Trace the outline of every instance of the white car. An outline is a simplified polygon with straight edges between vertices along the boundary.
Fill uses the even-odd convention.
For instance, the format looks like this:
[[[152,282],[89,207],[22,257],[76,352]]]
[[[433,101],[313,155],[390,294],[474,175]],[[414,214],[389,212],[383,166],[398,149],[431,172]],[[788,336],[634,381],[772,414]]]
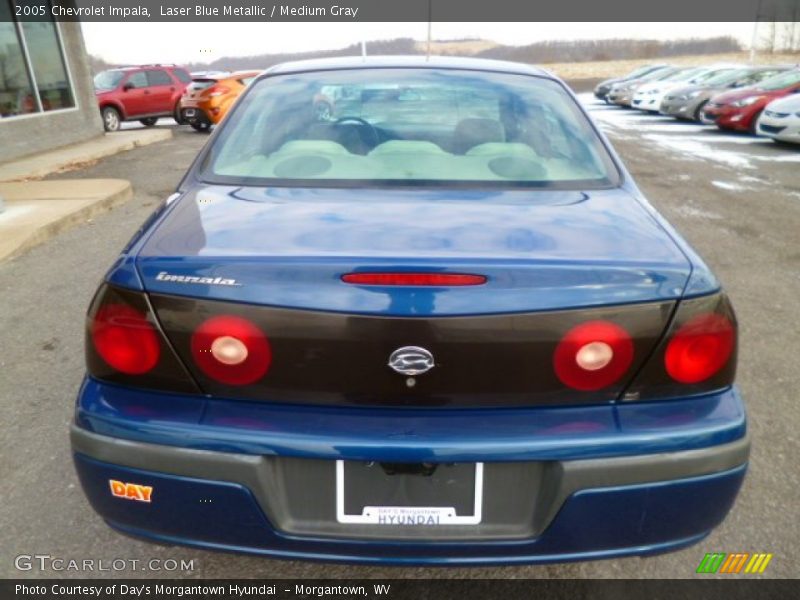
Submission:
[[[757,125],[757,135],[767,136],[777,141],[800,143],[800,94],[796,93],[773,101],[767,105],[758,120]]]
[[[664,98],[670,91],[689,85],[697,85],[728,70],[738,68],[733,65],[715,65],[709,66],[684,69],[662,80],[649,83],[639,87],[633,97],[631,107],[641,110],[658,113]]]

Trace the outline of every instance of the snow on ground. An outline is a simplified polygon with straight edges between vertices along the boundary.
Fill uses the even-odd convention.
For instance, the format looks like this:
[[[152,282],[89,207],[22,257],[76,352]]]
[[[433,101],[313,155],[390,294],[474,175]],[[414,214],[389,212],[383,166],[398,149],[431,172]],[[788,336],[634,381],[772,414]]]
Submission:
[[[643,133],[643,138],[675,152],[682,154],[686,160],[693,160],[698,159],[715,161],[735,168],[754,169],[753,158],[747,154],[740,151],[723,150],[705,141],[690,137],[678,135],[650,134]]]
[[[736,183],[727,182],[723,181],[713,180],[710,182],[716,187],[727,190],[734,191],[744,191],[750,189],[746,186],[741,185]]]

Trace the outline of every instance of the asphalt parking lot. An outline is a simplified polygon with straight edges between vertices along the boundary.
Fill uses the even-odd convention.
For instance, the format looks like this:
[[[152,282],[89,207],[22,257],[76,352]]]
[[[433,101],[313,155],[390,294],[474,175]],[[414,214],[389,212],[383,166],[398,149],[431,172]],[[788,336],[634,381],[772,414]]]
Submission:
[[[169,195],[207,137],[186,127],[176,127],[174,139],[109,158],[85,169],[59,177],[110,177],[131,179],[136,193],[132,201],[61,235],[10,262],[0,264],[0,404],[4,416],[0,436],[0,577],[112,576],[317,578],[360,577],[475,577],[522,578],[691,577],[705,552],[769,552],[775,555],[764,577],[798,576],[800,525],[797,519],[800,472],[797,465],[800,412],[796,394],[800,381],[796,348],[800,342],[797,320],[800,294],[800,147],[780,147],[773,142],[602,105],[586,94],[580,97],[601,125],[645,193],[711,265],[731,295],[740,321],[739,382],[749,406],[753,450],[750,471],[739,499],[725,523],[701,544],[679,552],[655,557],[529,567],[445,568],[440,569],[360,567],[283,561],[154,545],[122,536],[109,529],[90,508],[81,491],[71,464],[67,428],[83,370],[83,315],[96,286],[117,253],[150,212]],[[81,560],[194,560],[193,571],[82,573],[15,569],[15,557],[22,554]]]

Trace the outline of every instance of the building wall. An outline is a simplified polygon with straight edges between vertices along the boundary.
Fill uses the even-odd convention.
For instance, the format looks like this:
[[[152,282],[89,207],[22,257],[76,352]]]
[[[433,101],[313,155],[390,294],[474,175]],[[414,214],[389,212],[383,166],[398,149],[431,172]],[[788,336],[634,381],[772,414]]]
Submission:
[[[77,101],[77,108],[60,111],[40,113],[4,119],[0,119],[0,163],[46,150],[83,141],[103,134],[103,126],[95,98],[90,67],[79,23],[63,22],[59,25],[64,48],[70,71]]]

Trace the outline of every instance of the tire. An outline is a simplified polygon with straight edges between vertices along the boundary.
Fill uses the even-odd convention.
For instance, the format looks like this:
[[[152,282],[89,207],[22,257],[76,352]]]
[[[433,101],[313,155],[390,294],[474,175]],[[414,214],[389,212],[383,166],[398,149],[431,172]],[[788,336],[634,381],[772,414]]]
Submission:
[[[182,119],[181,112],[180,101],[175,106],[173,114],[174,119],[178,125],[183,125],[188,123]]]
[[[748,127],[748,132],[752,135],[758,135],[757,128],[757,123],[762,111],[760,111],[754,115]]]
[[[149,118],[142,119],[141,118],[140,123],[146,127],[152,127],[157,123],[158,119],[157,117],[147,117]]]
[[[104,128],[106,132],[114,132],[120,130],[122,120],[120,113],[115,107],[108,106],[101,109],[101,114]]]
[[[210,131],[211,124],[202,120],[201,122],[195,122],[190,124],[192,128],[199,132],[206,133]]]
[[[708,102],[708,100],[707,100],[703,102],[696,108],[696,109],[693,114],[693,120],[697,122],[701,122],[701,114],[703,110]]]

